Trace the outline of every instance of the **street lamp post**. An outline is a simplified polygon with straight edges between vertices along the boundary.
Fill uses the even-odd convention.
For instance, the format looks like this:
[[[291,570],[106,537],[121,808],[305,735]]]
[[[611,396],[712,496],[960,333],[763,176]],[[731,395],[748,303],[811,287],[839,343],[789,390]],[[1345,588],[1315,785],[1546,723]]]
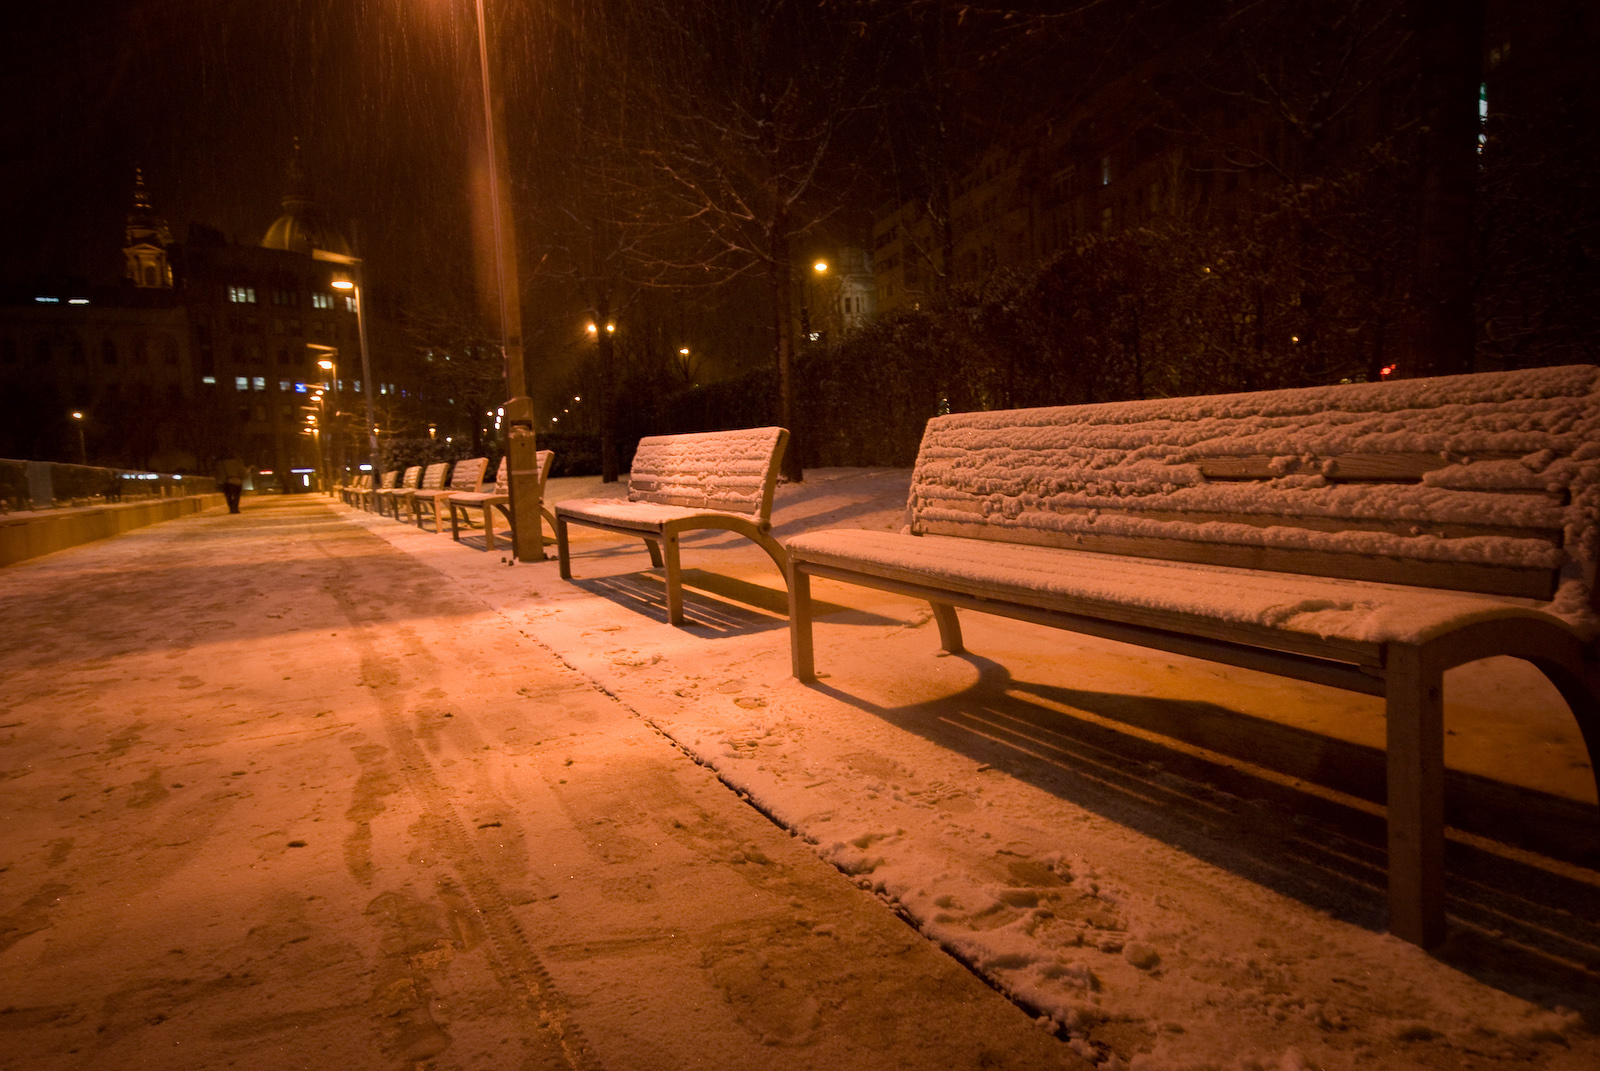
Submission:
[[[488,187],[502,347],[509,397],[503,407],[507,430],[508,491],[513,533],[513,554],[517,561],[544,560],[543,541],[538,534],[540,525],[537,453],[532,399],[527,396],[521,326],[520,289],[518,285],[512,217],[501,202],[508,187],[505,156],[496,125],[495,93],[491,76],[490,47],[484,0],[475,0],[487,161]]]
[[[76,427],[80,445],[80,463],[86,466],[87,460],[86,443],[84,429],[85,414],[80,411],[72,411],[71,417]]]
[[[329,490],[331,494],[334,483],[333,476],[344,468],[344,443],[340,435],[340,415],[339,382],[336,358],[338,350],[334,347],[315,343],[308,343],[307,348],[322,354],[316,364],[327,376],[327,387],[318,393],[317,400],[321,408],[322,418],[320,422],[327,430],[329,438],[327,445],[329,452]],[[332,415],[328,413],[327,395],[332,397]]]
[[[330,285],[335,288],[349,293],[355,305],[364,388],[368,446],[369,471],[376,485],[379,472],[379,457],[376,428],[375,405],[375,386],[372,376],[367,327],[364,314],[364,290],[360,279],[362,262],[360,258],[321,249],[313,249],[312,254],[314,259],[346,265],[350,268],[350,274],[336,273]]]

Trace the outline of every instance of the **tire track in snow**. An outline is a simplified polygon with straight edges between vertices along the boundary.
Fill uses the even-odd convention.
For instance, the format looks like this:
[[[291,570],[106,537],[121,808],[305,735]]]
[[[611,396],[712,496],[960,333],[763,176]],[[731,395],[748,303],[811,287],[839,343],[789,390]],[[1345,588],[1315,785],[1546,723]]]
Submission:
[[[363,612],[357,596],[379,590],[365,582],[376,577],[349,574],[363,572],[350,558],[326,547],[322,538],[312,537],[313,546],[342,566],[340,576],[329,585],[329,592],[355,631],[352,640],[361,653],[360,673],[378,701],[394,763],[413,796],[422,806],[421,820],[427,835],[449,861],[459,883],[441,880],[441,892],[463,894],[491,946],[490,960],[503,983],[529,1011],[559,1049],[563,1063],[574,1071],[602,1071],[589,1044],[566,1010],[563,999],[512,910],[509,901],[479,855],[422,745],[408,726],[402,700],[407,691],[405,668],[423,664],[437,667],[437,661],[410,629],[396,628],[379,614]],[[395,635],[400,651],[386,650],[385,637]],[[402,556],[408,568],[416,568],[411,558]]]

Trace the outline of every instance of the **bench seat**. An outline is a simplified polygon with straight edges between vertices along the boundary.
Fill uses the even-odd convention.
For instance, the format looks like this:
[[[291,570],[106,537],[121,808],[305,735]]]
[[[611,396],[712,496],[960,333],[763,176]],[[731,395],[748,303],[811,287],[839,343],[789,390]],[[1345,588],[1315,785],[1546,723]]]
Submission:
[[[1388,642],[1419,643],[1479,618],[1518,616],[1541,619],[1587,639],[1586,630],[1551,613],[1547,604],[1532,599],[1123,556],[1103,553],[994,542],[976,544],[967,538],[860,530],[833,530],[797,535],[784,543],[791,559],[970,596],[1070,612],[1088,612],[1133,624],[1183,624],[1182,631],[1233,639],[1244,629],[1262,646],[1328,651],[1332,643],[1350,654]]]

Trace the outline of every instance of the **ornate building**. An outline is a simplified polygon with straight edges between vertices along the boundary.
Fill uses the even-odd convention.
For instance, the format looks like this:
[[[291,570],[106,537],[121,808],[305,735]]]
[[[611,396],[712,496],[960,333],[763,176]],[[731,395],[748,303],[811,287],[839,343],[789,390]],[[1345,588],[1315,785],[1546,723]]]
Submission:
[[[341,444],[327,440],[339,431],[364,441],[366,390],[382,396],[380,420],[394,421],[402,396],[416,396],[376,370],[401,368],[403,345],[389,329],[377,328],[373,356],[377,384],[361,382],[355,301],[332,286],[336,267],[311,256],[318,248],[349,256],[352,246],[317,203],[296,145],[279,214],[256,245],[230,242],[216,229],[192,223],[186,241],[174,242],[167,222],[155,211],[141,171],[135,170],[132,203],[125,219],[121,286],[90,286],[80,280],[43,281],[0,291],[0,456],[77,461],[81,430],[90,463],[206,473],[216,458],[232,451],[266,478],[257,483],[305,491],[323,459],[333,460]],[[324,383],[333,388],[322,403],[315,396]]]

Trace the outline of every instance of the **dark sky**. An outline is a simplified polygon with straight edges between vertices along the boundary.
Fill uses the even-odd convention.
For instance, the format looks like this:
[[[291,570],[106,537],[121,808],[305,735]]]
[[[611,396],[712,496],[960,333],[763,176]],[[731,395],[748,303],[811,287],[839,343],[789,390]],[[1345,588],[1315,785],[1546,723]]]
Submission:
[[[416,254],[464,257],[469,142],[481,125],[471,3],[458,0],[155,0],[111,2],[53,0],[8,16],[9,57],[0,72],[1,203],[6,206],[5,278],[41,272],[88,275],[95,281],[112,281],[120,271],[121,226],[136,164],[143,168],[153,202],[181,240],[191,220],[205,222],[240,240],[256,242],[277,214],[293,137],[299,136],[319,196],[337,225],[357,221],[362,247],[375,271]]]

